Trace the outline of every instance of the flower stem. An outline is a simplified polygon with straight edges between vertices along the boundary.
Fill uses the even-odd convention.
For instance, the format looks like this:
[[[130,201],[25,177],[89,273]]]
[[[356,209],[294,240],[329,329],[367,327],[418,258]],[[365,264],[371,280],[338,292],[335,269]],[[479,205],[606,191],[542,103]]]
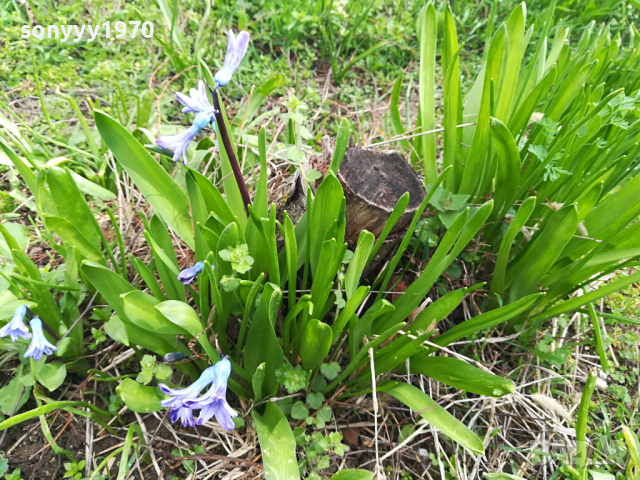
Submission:
[[[220,103],[217,91],[212,91],[213,105],[215,110],[216,124],[217,130],[219,133],[224,147],[227,154],[237,183],[241,194],[247,216],[249,215],[248,208],[251,204],[251,201],[249,195],[236,155],[235,151],[232,146],[225,120],[220,107]]]

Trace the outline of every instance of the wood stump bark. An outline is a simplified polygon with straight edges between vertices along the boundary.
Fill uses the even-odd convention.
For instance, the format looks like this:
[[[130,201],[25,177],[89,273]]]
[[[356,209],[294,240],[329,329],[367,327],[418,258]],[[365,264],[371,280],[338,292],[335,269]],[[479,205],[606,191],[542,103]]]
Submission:
[[[399,232],[403,232],[426,195],[422,182],[410,164],[397,151],[387,151],[377,152],[352,145],[348,147],[337,176],[343,187],[346,200],[346,222],[345,241],[351,245],[356,245],[361,230],[366,230],[372,233],[378,238],[400,197],[408,191],[410,197],[409,204],[389,235],[388,239],[390,244],[383,246],[377,256],[382,260],[395,250],[393,242]],[[286,209],[295,224],[304,213],[306,206],[306,192],[301,178],[297,178],[286,193],[287,200],[278,205],[278,217],[282,217],[282,211]],[[311,159],[310,165],[326,175],[333,153],[333,146],[325,136],[323,154]]]
[[[382,231],[397,202],[402,195],[408,192],[410,196],[409,204],[391,232],[392,234],[402,231],[410,222],[416,210],[424,199],[426,193],[422,183],[415,171],[398,152],[392,151],[377,152],[353,146],[349,146],[337,176],[344,189],[346,200],[346,225],[345,240],[350,244],[355,244],[361,231],[366,230],[378,237]]]

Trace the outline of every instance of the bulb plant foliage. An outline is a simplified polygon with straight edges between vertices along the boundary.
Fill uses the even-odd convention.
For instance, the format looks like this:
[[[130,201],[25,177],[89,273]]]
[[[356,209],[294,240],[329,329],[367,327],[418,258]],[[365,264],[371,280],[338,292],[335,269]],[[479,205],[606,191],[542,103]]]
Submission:
[[[131,378],[118,379],[117,395],[131,411],[146,413],[171,408],[170,419],[188,427],[216,420],[226,430],[241,424],[234,397],[253,402],[250,417],[262,447],[266,479],[301,478],[295,445],[304,446],[310,458],[301,466],[315,476],[328,462],[325,451],[345,454],[340,439],[291,429],[287,414],[320,428],[332,418],[330,398],[341,399],[375,390],[392,396],[474,455],[484,454],[483,440],[416,386],[391,379],[390,373],[410,371],[474,394],[499,397],[515,392],[513,383],[460,359],[440,356],[440,349],[469,335],[506,323],[528,335],[546,318],[577,309],[640,279],[637,273],[590,291],[589,283],[623,266],[635,266],[640,253],[637,217],[640,213],[640,179],[637,169],[640,116],[637,107],[639,36],[630,34],[628,45],[608,26],[590,25],[576,46],[568,44],[569,30],[553,23],[553,7],[536,27],[527,24],[525,3],[518,5],[488,39],[483,66],[466,99],[461,96],[458,35],[448,1],[439,10],[430,2],[420,13],[417,30],[420,44],[420,114],[415,137],[397,141],[424,175],[428,194],[414,214],[400,246],[373,284],[363,273],[410,202],[408,193],[401,197],[379,237],[363,230],[349,255],[345,237],[346,196],[337,175],[349,138],[349,123],[341,123],[330,167],[315,189],[308,186],[306,212],[295,225],[285,211],[281,221],[267,198],[267,131],[262,127],[256,139],[242,131],[280,80],[269,81],[229,122],[219,91],[231,82],[249,45],[249,33],[230,34],[224,66],[214,76],[201,61],[201,80],[188,95],[176,94],[185,114],[196,114],[190,129],[144,146],[141,134],[96,106],[92,112],[103,144],[155,212],[150,219],[141,214],[144,239],[152,253],[150,263],[127,253],[125,226],[107,209],[115,234],[109,242],[83,194],[109,196],[110,190],[87,192],[87,185],[69,165],[42,165],[31,158],[28,142],[21,136],[0,140],[0,145],[34,196],[42,237],[63,260],[65,267],[61,284],[46,276],[24,252],[10,229],[0,226],[15,266],[0,297],[2,348],[18,354],[22,362],[13,380],[34,394],[39,408],[21,413],[25,389],[15,387],[14,410],[0,426],[1,430],[60,407],[76,413],[81,405],[94,420],[104,425],[111,414],[85,402],[54,402],[39,385],[53,391],[63,383],[67,369],[86,373],[80,305],[88,301],[110,306],[94,312],[106,335],[116,342],[164,358],[175,374],[153,367],[140,383]],[[489,280],[481,313],[437,335],[438,323],[459,306],[466,294],[483,291],[485,282],[446,293],[424,308],[422,304],[445,272],[480,238],[486,255],[472,265]],[[413,238],[429,205],[438,210],[443,236],[428,236],[424,266],[393,304],[385,295]],[[222,177],[220,189],[205,176],[199,162],[192,161],[189,145],[209,125],[215,133]],[[442,53],[444,104],[441,166],[436,150],[434,97],[436,52]],[[238,139],[250,145],[260,167],[250,198],[238,158]],[[393,87],[390,104],[393,133],[400,136],[415,127],[403,124],[399,111],[402,76]],[[193,252],[193,262],[181,271],[176,256],[176,239]],[[280,391],[305,395],[292,405],[269,402]],[[22,321],[27,311],[31,313],[31,333]],[[125,468],[131,444],[121,451]],[[149,386],[155,374],[163,383]]]

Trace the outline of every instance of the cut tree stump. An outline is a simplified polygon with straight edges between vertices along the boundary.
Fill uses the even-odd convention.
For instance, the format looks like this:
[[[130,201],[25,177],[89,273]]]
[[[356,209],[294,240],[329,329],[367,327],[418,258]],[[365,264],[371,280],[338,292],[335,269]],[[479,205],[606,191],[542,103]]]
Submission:
[[[416,210],[425,198],[426,193],[421,180],[414,170],[398,152],[392,151],[379,152],[349,145],[337,176],[343,187],[346,200],[346,222],[345,241],[353,247],[357,242],[360,232],[366,229],[378,238],[400,197],[407,191],[411,197],[405,211],[395,225],[387,239],[365,271],[365,276],[376,273],[378,268],[394,252],[404,230],[410,222]],[[301,177],[297,171],[283,190],[284,198],[275,199],[279,218],[282,222],[282,211],[286,210],[295,225],[305,212],[306,206],[306,191]],[[327,137],[323,137],[323,153],[311,159],[309,168],[317,168],[325,176],[330,164],[333,152],[333,146]],[[277,231],[279,249],[283,244],[283,239]]]
[[[353,146],[349,146],[337,176],[344,189],[346,200],[346,225],[345,240],[350,244],[355,244],[361,231],[366,230],[374,234],[376,238],[380,235],[397,202],[402,195],[408,192],[410,196],[409,203],[405,211],[393,228],[391,234],[402,231],[410,222],[414,213],[424,199],[426,193],[422,183],[415,171],[398,152],[392,151],[377,152]]]

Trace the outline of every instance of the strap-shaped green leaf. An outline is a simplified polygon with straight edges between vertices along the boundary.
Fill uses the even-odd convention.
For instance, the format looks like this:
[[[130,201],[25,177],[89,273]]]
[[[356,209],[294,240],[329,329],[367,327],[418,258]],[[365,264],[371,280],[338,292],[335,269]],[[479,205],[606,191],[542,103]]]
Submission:
[[[408,406],[436,428],[455,441],[475,454],[484,454],[484,446],[482,440],[464,425],[422,391],[410,384],[399,382],[391,382],[378,388],[378,390],[387,393]]]
[[[493,397],[501,397],[515,392],[514,384],[508,379],[488,373],[473,366],[466,362],[455,358],[436,356],[415,355],[410,358],[411,373],[421,374],[458,389],[481,395]]]
[[[420,12],[421,22],[420,39],[419,97],[421,120],[421,128],[422,132],[430,131],[435,129],[435,70],[437,36],[437,22],[434,4],[430,2]],[[434,134],[421,135],[422,155],[426,185],[434,184],[437,178],[436,157],[436,139]]]
[[[265,480],[300,480],[296,454],[296,441],[288,421],[280,409],[273,403],[267,402],[263,413],[261,414],[254,407],[252,413],[263,457]]]
[[[135,183],[146,199],[163,219],[190,248],[195,248],[194,240],[189,220],[189,203],[186,195],[180,187],[164,169],[128,131],[114,119],[97,108],[94,112],[95,122],[100,134],[108,148],[112,151],[116,159]]]
[[[278,287],[271,283],[267,283],[264,288],[249,329],[245,351],[245,369],[252,377],[260,364],[265,363],[265,378],[263,384],[263,395],[273,395],[277,391],[278,385],[275,374],[276,369],[284,362],[282,349],[276,337],[275,330],[270,317],[272,312],[279,308],[283,294]]]
[[[338,472],[331,477],[330,480],[373,480],[373,472],[365,470],[359,469],[345,469]]]
[[[328,173],[319,187],[315,198],[313,202],[313,207],[310,217],[310,247],[311,273],[315,275],[326,234],[338,217],[344,195],[342,187],[339,181],[332,173]]]
[[[105,263],[105,258],[100,249],[92,242],[86,238],[76,226],[65,218],[53,216],[45,216],[45,224],[47,228],[55,232],[64,242],[67,245],[76,247],[82,256],[92,261],[96,262]]]
[[[441,346],[445,346],[478,331],[492,327],[506,321],[531,308],[534,304],[543,294],[539,293],[535,293],[527,296],[510,304],[475,317],[460,324],[454,327],[442,334],[434,338],[433,343]]]
[[[547,224],[531,243],[526,250],[509,268],[507,272],[507,282],[511,283],[510,292],[510,301],[512,302],[536,290],[538,283],[548,272],[554,263],[560,256],[564,248],[574,235],[579,222],[577,209],[575,205],[568,205],[553,213]]]
[[[129,320],[139,327],[150,332],[156,332],[161,334],[180,335],[187,335],[189,332],[182,327],[173,323],[158,310],[154,307],[162,302],[141,291],[135,290],[122,295],[121,296],[126,316]]]
[[[355,252],[347,270],[345,278],[345,290],[347,298],[351,298],[356,291],[363,271],[366,266],[369,255],[373,247],[375,239],[374,235],[367,231],[364,230],[360,232]]]

